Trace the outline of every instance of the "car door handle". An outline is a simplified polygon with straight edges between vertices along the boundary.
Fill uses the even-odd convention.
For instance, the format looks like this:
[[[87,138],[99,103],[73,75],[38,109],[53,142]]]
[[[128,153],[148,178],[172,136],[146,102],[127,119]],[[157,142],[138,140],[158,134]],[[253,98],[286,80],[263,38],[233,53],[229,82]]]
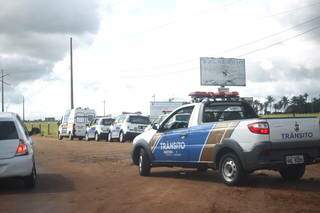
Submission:
[[[188,133],[182,133],[181,135],[180,133],[180,138],[183,139],[187,137],[188,135]]]

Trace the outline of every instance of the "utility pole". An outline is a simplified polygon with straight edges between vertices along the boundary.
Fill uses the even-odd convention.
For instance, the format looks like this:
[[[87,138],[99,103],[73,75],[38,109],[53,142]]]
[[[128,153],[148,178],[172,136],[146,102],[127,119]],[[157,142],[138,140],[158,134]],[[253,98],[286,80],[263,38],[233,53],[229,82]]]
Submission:
[[[4,71],[2,68],[1,73],[1,79],[2,93],[2,112],[4,112]]]
[[[70,37],[70,74],[71,80],[70,78],[71,82],[71,109],[75,108],[74,107],[73,91],[73,60],[72,45],[72,37]]]
[[[25,120],[25,100],[23,95],[23,123]]]
[[[8,76],[8,74],[4,74],[4,70],[2,68],[1,73],[1,85],[2,91],[1,89],[2,96],[1,94],[2,98],[1,97],[2,101],[2,112],[4,112],[4,84],[9,85],[9,84],[4,81],[4,77]]]

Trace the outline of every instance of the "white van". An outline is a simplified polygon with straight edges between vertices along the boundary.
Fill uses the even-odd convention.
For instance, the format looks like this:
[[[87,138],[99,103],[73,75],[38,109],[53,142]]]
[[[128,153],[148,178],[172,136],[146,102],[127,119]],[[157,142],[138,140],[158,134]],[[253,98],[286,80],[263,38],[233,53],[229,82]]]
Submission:
[[[58,138],[61,141],[63,137],[67,137],[71,140],[75,139],[73,138],[77,138],[80,140],[84,138],[86,133],[87,124],[88,124],[94,119],[96,115],[95,110],[87,108],[75,108],[77,109],[67,110],[65,113],[62,117],[59,123]]]

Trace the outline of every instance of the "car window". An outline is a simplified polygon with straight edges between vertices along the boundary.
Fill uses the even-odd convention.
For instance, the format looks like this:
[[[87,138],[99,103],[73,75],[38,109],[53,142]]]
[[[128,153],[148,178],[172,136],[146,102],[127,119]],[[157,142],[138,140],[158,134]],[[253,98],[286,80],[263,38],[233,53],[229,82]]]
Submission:
[[[170,130],[183,128],[187,128],[189,124],[190,119],[194,106],[189,106],[191,107],[187,107],[180,109],[171,115],[169,116],[171,117],[167,118],[161,126],[161,129],[164,131]]]
[[[13,121],[0,121],[0,140],[7,140],[18,139],[18,134],[15,125]]]
[[[129,117],[128,122],[138,124],[150,124],[150,122],[149,118],[145,116],[136,115],[132,115],[130,116]]]
[[[111,125],[113,123],[114,119],[102,119],[100,122],[101,125]]]
[[[220,104],[218,105],[214,103],[210,104],[205,105],[203,113],[203,117],[202,121],[205,123],[211,122],[215,122],[231,120],[238,120],[252,118],[256,118],[257,116],[254,111],[249,108],[244,105],[238,103],[232,104],[224,104],[226,105]]]

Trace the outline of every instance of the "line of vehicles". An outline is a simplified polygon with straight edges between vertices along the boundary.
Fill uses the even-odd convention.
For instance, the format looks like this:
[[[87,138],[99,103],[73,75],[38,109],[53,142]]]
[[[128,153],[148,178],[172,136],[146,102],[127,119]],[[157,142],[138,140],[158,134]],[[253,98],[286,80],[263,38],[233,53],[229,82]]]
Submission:
[[[95,111],[91,109],[85,108],[75,108],[77,109],[67,110],[66,112],[62,117],[59,123],[58,136],[59,140],[62,140],[65,136],[72,140],[77,137],[80,140],[85,139],[86,141],[93,140],[99,141],[100,140],[105,140],[110,142],[115,141],[124,142],[128,140],[132,140],[138,135],[142,133],[150,123],[149,117],[141,115],[140,113],[124,113],[114,118],[110,117],[96,117]]]
[[[218,171],[223,182],[228,185],[238,185],[245,179],[246,175],[260,169],[277,170],[285,180],[298,180],[304,175],[306,165],[320,163],[320,117],[278,118],[259,118],[256,113],[248,102],[241,100],[237,92],[196,92],[190,94],[192,98],[192,103],[182,105],[166,116],[159,117],[157,122],[150,124],[149,118],[137,113],[125,113],[114,118],[108,117],[96,117],[94,110],[77,108],[66,112],[60,122],[58,138],[68,137],[70,139],[76,138],[89,140],[93,139],[98,140],[102,139],[110,141],[117,140],[122,142],[133,138],[133,143],[131,156],[134,164],[138,166],[140,176],[149,176],[152,167],[178,167],[195,168],[204,173],[210,168]],[[11,113],[0,113],[0,178],[7,177],[21,177],[27,187],[34,187],[37,179],[33,143],[31,137],[32,133],[28,131],[18,115]]]

